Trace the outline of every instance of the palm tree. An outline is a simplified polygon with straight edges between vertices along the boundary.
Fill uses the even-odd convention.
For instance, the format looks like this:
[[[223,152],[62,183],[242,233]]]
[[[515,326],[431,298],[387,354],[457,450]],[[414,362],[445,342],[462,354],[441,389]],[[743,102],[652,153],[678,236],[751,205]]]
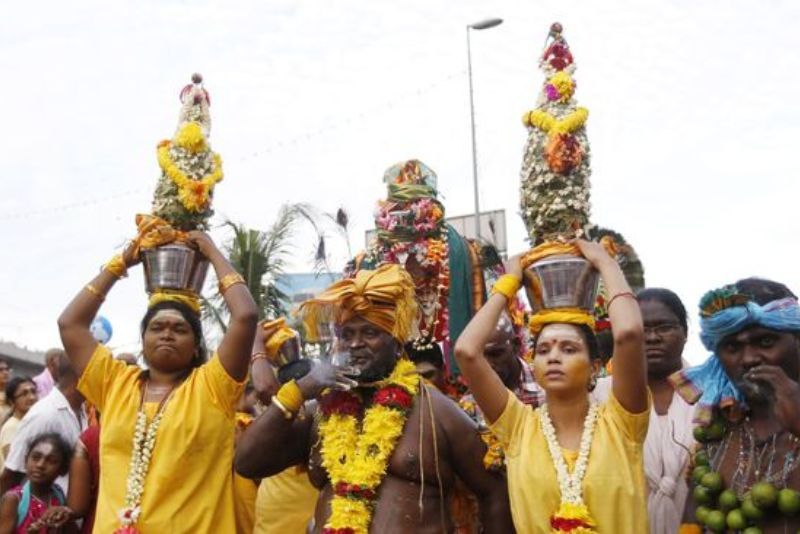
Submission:
[[[233,237],[222,247],[235,270],[241,274],[256,303],[260,319],[280,317],[286,313],[287,297],[277,286],[277,280],[284,271],[291,248],[290,239],[300,211],[296,205],[283,205],[280,210],[277,219],[267,231],[254,230],[229,220],[223,224],[233,231]],[[210,320],[224,332],[226,328],[227,309],[221,295],[217,290],[212,297],[204,300],[204,317]]]
[[[304,221],[310,223],[317,237],[317,244],[314,262],[316,272],[331,271],[325,247],[326,237],[322,222],[333,221],[336,225],[336,230],[346,236],[347,216],[341,208],[336,217],[321,212],[307,203],[283,204],[271,228],[263,232],[228,220],[223,224],[233,231],[233,237],[222,247],[234,269],[242,275],[256,303],[259,313],[259,319],[270,319],[287,315],[288,297],[276,284],[283,273],[292,249],[291,239],[297,223]],[[203,300],[203,317],[224,332],[226,328],[227,309],[220,293],[216,290],[212,297]]]

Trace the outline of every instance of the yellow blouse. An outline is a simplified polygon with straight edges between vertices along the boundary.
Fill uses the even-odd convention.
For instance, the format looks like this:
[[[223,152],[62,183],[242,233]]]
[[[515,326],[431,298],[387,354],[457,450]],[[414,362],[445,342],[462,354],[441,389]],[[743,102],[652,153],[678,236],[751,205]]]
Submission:
[[[216,532],[235,532],[232,461],[234,452],[235,404],[243,392],[244,386],[228,375],[215,355],[209,362],[194,370],[174,392],[165,408],[145,484],[137,528],[144,534]],[[108,534],[119,527],[118,513],[123,506],[132,448],[134,424],[141,396],[138,377],[141,370],[113,358],[106,347],[99,345],[79,381],[79,389],[101,414],[102,426],[100,441],[100,482],[94,533]],[[151,419],[155,411],[149,402],[145,409]]]
[[[252,534],[255,520],[255,506],[258,487],[255,481],[244,477],[234,472],[233,484],[234,492],[235,513],[237,528],[237,533],[248,534]],[[236,412],[236,420],[239,431],[243,432],[252,422],[253,418],[248,414]]]
[[[586,474],[583,483],[583,496],[600,534],[642,534],[648,532],[647,490],[643,468],[643,445],[647,432],[650,409],[638,415],[627,412],[612,395],[599,408]],[[513,519],[517,532],[543,534],[550,533],[549,518],[557,509],[560,502],[560,493],[556,473],[541,425],[539,409],[534,410],[520,402],[513,394],[509,394],[506,408],[491,428],[506,450],[507,479]],[[577,458],[577,451],[564,450],[568,469],[573,470]]]
[[[307,526],[314,514],[319,492],[309,481],[307,472],[300,470],[296,467],[292,466],[277,474],[262,481],[258,491],[256,503],[256,521],[254,534],[305,534]]]

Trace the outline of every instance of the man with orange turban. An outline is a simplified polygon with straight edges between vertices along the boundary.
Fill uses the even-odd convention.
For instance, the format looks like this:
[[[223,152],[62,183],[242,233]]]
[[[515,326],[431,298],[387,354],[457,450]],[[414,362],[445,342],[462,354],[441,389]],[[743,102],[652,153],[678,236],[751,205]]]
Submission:
[[[264,414],[247,429],[239,444],[235,464],[238,473],[251,478],[270,476],[296,464],[308,465],[309,480],[322,492],[316,508],[314,532],[327,534],[449,531],[452,527],[446,504],[457,476],[464,481],[480,500],[482,521],[488,532],[511,532],[512,527],[504,479],[483,469],[482,459],[486,449],[474,426],[455,404],[431,387],[425,386],[403,351],[404,343],[414,335],[417,308],[412,278],[398,265],[384,265],[376,270],[362,270],[353,278],[337,282],[317,297],[304,303],[300,311],[311,340],[331,325],[335,332],[334,351],[350,353],[348,366],[337,368],[326,362],[317,362],[306,376],[283,385]]]

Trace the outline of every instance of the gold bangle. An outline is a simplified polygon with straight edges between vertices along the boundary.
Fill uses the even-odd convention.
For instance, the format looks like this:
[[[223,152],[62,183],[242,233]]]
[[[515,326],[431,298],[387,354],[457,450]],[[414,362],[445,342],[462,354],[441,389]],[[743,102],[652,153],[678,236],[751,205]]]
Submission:
[[[127,276],[127,267],[122,256],[120,255],[115,255],[105,264],[104,269],[119,279],[123,278]]]
[[[303,404],[304,398],[301,391],[294,380],[291,380],[282,386],[273,398],[275,398],[288,410],[295,414],[299,411]]]
[[[494,294],[500,294],[506,297],[509,301],[514,299],[521,286],[521,282],[520,279],[513,275],[509,274],[505,274],[498,279],[493,286],[491,293]]]
[[[85,286],[85,289],[89,292],[95,296],[101,300],[99,301],[104,301],[105,297],[106,296],[90,283]]]
[[[295,414],[289,411],[274,395],[271,400],[271,404],[272,404],[278,408],[283,412],[285,419],[290,420],[294,418]]]
[[[269,361],[269,356],[264,352],[257,352],[253,354],[252,353],[250,361],[251,365],[256,361],[262,359]]]
[[[222,294],[226,292],[233,285],[241,283],[244,284],[245,282],[244,278],[237,272],[230,272],[222,277],[219,281],[218,285],[219,293]]]

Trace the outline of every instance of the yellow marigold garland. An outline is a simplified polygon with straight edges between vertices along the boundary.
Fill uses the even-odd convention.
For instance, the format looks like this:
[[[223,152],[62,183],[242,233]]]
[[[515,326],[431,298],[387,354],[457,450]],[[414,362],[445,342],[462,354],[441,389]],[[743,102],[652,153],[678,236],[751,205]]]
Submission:
[[[487,446],[487,450],[484,456],[483,461],[484,468],[489,471],[502,471],[505,467],[505,452],[499,438],[488,429],[480,432],[480,437]]]
[[[583,127],[588,118],[588,109],[579,106],[575,110],[559,120],[549,113],[539,110],[534,110],[527,113],[523,116],[523,121],[526,126],[534,126],[546,132],[551,136],[559,134],[570,134]]]
[[[331,502],[331,516],[326,524],[326,528],[341,530],[352,529],[356,534],[368,533],[372,515],[372,511],[366,502],[359,500],[342,497],[334,496]]]
[[[556,89],[561,96],[559,102],[565,103],[572,97],[575,88],[575,84],[570,75],[564,71],[559,71],[550,78],[548,82]]]
[[[184,124],[180,129],[175,137],[175,143],[179,146],[192,153],[198,153],[207,149],[207,143],[201,126],[198,122],[192,121]]]
[[[419,390],[419,378],[415,370],[415,365],[406,359],[400,359],[387,379],[380,384],[370,407],[366,409],[359,429],[357,413],[361,406],[352,393],[332,392],[321,400],[322,419],[320,426],[322,465],[327,471],[334,493],[331,503],[331,514],[322,532],[328,534],[348,533],[367,534],[371,523],[374,500],[378,489],[386,473],[389,460],[403,431],[408,413]]]
[[[198,180],[191,179],[174,163],[169,153],[172,144],[169,140],[158,144],[157,155],[159,164],[163,171],[177,186],[179,199],[187,211],[198,212],[204,211],[208,207],[210,193],[216,183],[223,179],[222,162],[218,153],[213,154],[214,161],[213,172]]]

